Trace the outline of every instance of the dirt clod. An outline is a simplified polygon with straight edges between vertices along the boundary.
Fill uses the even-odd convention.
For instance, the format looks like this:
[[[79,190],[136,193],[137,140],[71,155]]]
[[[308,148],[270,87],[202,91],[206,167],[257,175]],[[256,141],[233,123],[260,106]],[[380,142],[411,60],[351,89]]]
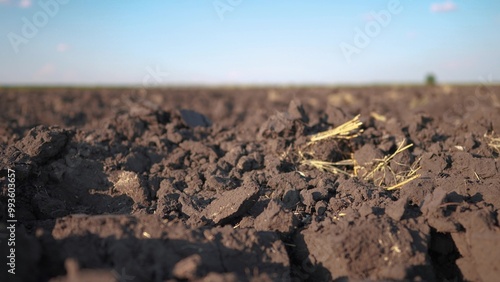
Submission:
[[[222,195],[209,204],[206,209],[204,215],[215,223],[223,225],[227,223],[232,219],[242,216],[246,212],[255,204],[259,194],[259,188],[254,182],[241,187],[222,193]]]

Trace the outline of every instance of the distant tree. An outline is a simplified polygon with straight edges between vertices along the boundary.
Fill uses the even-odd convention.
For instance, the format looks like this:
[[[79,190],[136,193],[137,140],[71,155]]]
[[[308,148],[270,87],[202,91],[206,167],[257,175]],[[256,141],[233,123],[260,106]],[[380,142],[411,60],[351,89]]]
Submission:
[[[436,79],[434,75],[435,74],[430,73],[429,75],[428,73],[425,79],[425,84],[428,86],[432,86],[436,85]]]

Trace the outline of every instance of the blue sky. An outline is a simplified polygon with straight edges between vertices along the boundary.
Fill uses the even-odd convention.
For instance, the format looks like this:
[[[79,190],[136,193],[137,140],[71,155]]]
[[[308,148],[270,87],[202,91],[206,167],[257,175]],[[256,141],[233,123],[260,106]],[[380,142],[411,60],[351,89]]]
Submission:
[[[490,79],[500,81],[500,1],[444,0],[429,1],[405,0],[347,1],[303,0],[171,0],[132,1],[118,0],[99,1],[51,0],[0,0],[0,84],[129,85],[208,84],[333,84],[414,83],[422,82],[427,73],[434,72],[439,82],[474,83]]]

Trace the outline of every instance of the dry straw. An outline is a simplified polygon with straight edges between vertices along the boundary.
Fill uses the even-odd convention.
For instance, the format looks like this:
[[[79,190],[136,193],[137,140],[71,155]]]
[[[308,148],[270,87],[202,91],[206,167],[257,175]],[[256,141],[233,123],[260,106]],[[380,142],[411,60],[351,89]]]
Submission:
[[[494,137],[492,132],[492,134],[490,135],[485,134],[484,136],[487,141],[488,146],[490,147],[498,153],[500,154],[500,137]]]
[[[353,176],[352,174],[340,168],[341,167],[353,166],[355,162],[351,159],[341,161],[337,162],[331,162],[323,161],[312,159],[306,159],[304,158],[301,162],[301,164],[311,166],[321,170],[327,171],[334,174],[343,174],[349,176]]]
[[[358,136],[364,131],[361,129],[362,123],[359,119],[359,114],[351,120],[337,127],[314,135],[310,137],[310,141],[306,144],[304,148],[299,150],[300,164],[309,166],[335,174],[343,174],[352,177],[358,176],[357,172],[363,170],[370,171],[361,177],[366,181],[371,182],[378,186],[388,190],[392,190],[400,188],[406,184],[420,177],[420,174],[418,174],[420,159],[413,163],[408,169],[398,173],[394,172],[390,165],[391,161],[399,154],[412,147],[413,144],[406,145],[406,140],[401,141],[396,151],[392,154],[380,159],[376,159],[372,161],[373,165],[371,170],[366,167],[359,166],[353,158],[343,160],[336,162],[331,162],[320,160],[314,158],[314,151],[309,152],[305,155],[304,150],[310,148],[310,146],[320,141],[332,139],[343,140],[348,140]],[[386,185],[385,181],[388,173],[391,176],[393,185]],[[350,166],[352,168],[352,172],[347,171]],[[403,164],[396,164],[402,166],[408,166]],[[350,152],[351,157],[354,152]]]
[[[360,115],[358,115],[351,120],[337,127],[311,136],[309,144],[313,144],[319,141],[331,138],[336,139],[351,139],[358,136],[364,131],[360,127],[362,126],[362,122],[359,119]]]
[[[358,115],[351,120],[337,127],[314,135],[310,137],[310,141],[306,145],[304,150],[308,148],[312,145],[323,140],[332,139],[339,139],[348,140],[356,137],[364,131],[361,129],[362,123],[359,119],[360,115]],[[353,159],[348,159],[336,162],[331,162],[308,158],[301,148],[299,151],[300,161],[301,164],[314,167],[320,170],[327,171],[334,174],[343,174],[351,177],[354,175],[341,168],[345,168],[349,166],[354,166],[355,163]],[[314,157],[314,152],[307,154]]]
[[[407,140],[402,140],[397,149],[393,154],[386,156],[382,159],[378,159],[374,160],[375,165],[373,169],[362,178],[367,181],[371,181],[378,186],[383,187],[388,190],[393,190],[399,188],[417,178],[421,176],[417,173],[420,168],[419,166],[420,160],[418,160],[411,166],[405,171],[399,173],[395,173],[393,169],[391,168],[390,163],[397,155],[412,147],[414,145],[412,144],[405,145]],[[385,186],[388,172],[390,174],[394,184],[390,186]],[[359,167],[355,167],[355,171],[358,171],[362,168],[358,166]],[[406,166],[403,164],[396,164],[400,166]]]

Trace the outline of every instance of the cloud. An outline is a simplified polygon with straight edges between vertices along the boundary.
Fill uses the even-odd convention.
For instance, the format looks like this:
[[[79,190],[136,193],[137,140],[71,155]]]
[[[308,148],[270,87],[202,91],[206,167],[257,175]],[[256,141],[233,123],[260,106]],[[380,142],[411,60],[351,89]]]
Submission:
[[[32,6],[32,1],[30,0],[20,0],[19,6],[23,8],[28,8]]]
[[[431,12],[437,13],[442,12],[449,12],[453,11],[457,9],[457,5],[452,1],[448,1],[444,2],[440,2],[432,3],[430,8]]]
[[[60,43],[58,44],[57,44],[56,48],[57,52],[62,52],[60,53],[68,51],[70,47],[68,44],[64,43]]]

